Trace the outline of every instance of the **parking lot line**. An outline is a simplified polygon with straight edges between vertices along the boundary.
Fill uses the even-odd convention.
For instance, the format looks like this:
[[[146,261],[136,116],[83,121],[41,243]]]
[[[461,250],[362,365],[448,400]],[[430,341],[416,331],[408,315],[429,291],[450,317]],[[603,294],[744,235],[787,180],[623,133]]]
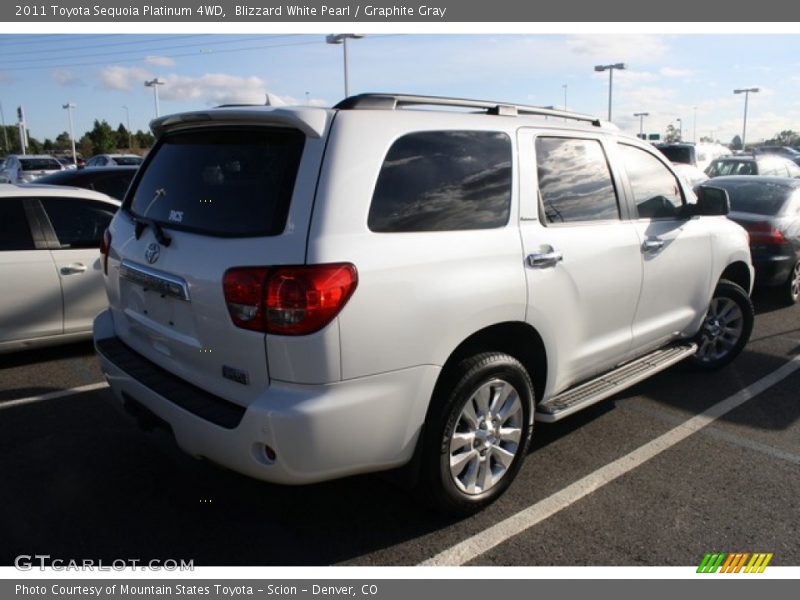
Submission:
[[[709,427],[703,431],[703,434],[740,447],[762,453],[766,455],[800,465],[800,454],[793,453],[773,446],[756,441],[741,435],[714,427]],[[683,423],[681,417],[658,409],[627,403],[621,408],[635,412],[672,425]]]
[[[99,383],[89,384],[73,388],[47,393],[42,395],[4,401],[0,401],[0,410],[22,405],[51,400],[63,397],[92,391],[108,387],[108,383],[104,382],[97,382]]]
[[[420,564],[424,566],[455,566],[465,564],[509,539],[543,521],[679,443],[685,439],[779,382],[800,368],[800,354],[781,367],[727,398],[624,456],[606,465],[541,501],[449,548]]]

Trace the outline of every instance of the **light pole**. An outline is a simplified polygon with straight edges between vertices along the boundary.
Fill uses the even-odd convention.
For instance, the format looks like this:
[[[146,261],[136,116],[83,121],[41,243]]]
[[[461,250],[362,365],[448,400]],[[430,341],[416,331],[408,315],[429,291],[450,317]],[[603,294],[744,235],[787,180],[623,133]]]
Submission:
[[[597,72],[609,71],[609,91],[608,114],[608,121],[612,121],[612,101],[613,79],[613,70],[624,70],[626,67],[624,63],[615,63],[617,64],[601,65],[594,66],[594,70]]]
[[[126,113],[126,126],[128,134],[128,149],[130,152],[132,145],[132,141],[130,125],[129,112],[129,108],[125,105],[122,106]]]
[[[2,124],[4,140],[4,154],[9,152],[10,149],[8,141],[8,137],[3,110],[2,107],[2,103],[0,103],[0,124]]]
[[[648,112],[641,112],[639,113],[634,113],[633,117],[639,117],[640,123],[640,128],[639,137],[640,139],[644,139],[643,128],[643,118],[650,115],[649,114]]]
[[[144,84],[147,87],[152,87],[154,91],[155,115],[157,118],[159,115],[159,105],[158,86],[165,83],[157,78],[153,78],[155,79],[149,81],[145,81]]]
[[[77,167],[76,149],[74,136],[73,129],[73,120],[72,111],[77,105],[73,103],[68,103],[61,106],[68,111],[69,123],[69,129],[71,144],[72,154],[72,158],[74,166]]]
[[[344,85],[345,97],[349,97],[348,63],[347,39],[360,39],[365,36],[362,34],[331,34],[326,36],[326,43],[331,44],[343,44],[344,76]]]
[[[562,87],[564,91],[564,111],[568,111],[567,104],[567,88],[568,88],[567,84],[563,84]]]
[[[682,119],[679,117],[675,119],[679,126],[678,135],[678,142],[682,142]]]
[[[742,145],[742,150],[745,150],[747,114],[748,105],[749,93],[756,93],[760,91],[759,88],[752,88],[740,89],[736,89],[732,92],[735,94],[745,93],[744,115],[743,122]]]
[[[694,106],[693,109],[693,143],[697,143],[696,133],[697,117],[697,106]]]

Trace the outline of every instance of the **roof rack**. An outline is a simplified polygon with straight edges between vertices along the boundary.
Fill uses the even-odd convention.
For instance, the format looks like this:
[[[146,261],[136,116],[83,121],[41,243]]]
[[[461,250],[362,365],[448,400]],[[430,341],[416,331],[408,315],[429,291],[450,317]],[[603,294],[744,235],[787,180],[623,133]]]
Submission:
[[[347,97],[332,108],[343,110],[394,110],[407,106],[441,106],[465,108],[475,108],[484,110],[487,114],[504,116],[535,115],[568,119],[585,122],[597,127],[603,127],[603,122],[595,116],[554,109],[510,103],[446,97],[384,93],[366,93]]]

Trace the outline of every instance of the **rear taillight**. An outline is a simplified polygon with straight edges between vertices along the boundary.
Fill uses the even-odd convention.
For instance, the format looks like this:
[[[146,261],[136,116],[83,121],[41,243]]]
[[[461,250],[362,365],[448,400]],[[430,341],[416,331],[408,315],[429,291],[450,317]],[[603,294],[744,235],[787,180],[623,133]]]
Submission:
[[[303,335],[315,332],[325,327],[337,316],[349,299],[357,286],[357,272],[354,266],[348,263],[289,267],[241,267],[228,270],[223,277],[223,290],[231,318],[238,327],[280,335]]]
[[[745,228],[748,232],[750,239],[750,245],[782,245],[786,241],[783,233],[768,222],[753,222],[745,224]]]
[[[108,275],[108,259],[110,251],[111,243],[111,235],[108,229],[106,229],[103,234],[100,245],[100,251],[102,258],[103,269],[104,275]]]

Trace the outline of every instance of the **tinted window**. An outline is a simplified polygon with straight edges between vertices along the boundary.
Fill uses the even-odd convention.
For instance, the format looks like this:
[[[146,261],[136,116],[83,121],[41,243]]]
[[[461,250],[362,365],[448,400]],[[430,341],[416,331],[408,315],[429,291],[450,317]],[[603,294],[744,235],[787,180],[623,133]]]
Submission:
[[[129,186],[135,171],[120,173],[113,173],[106,176],[99,176],[85,187],[89,188],[108,195],[114,198],[122,200]]]
[[[742,212],[763,215],[777,215],[797,188],[774,183],[767,181],[744,181],[740,182],[728,181],[720,185],[715,182],[709,182],[709,184],[718,187],[722,187],[728,191],[732,211]]]
[[[670,161],[680,163],[695,164],[695,148],[692,146],[681,146],[659,145],[657,147]],[[698,156],[699,161],[703,159]]]
[[[117,157],[112,160],[118,165],[125,166],[137,166],[141,164],[143,160],[139,157],[131,156],[127,156],[123,157]]]
[[[63,248],[98,248],[104,231],[115,213],[115,207],[101,202],[69,198],[54,198],[41,198],[42,203],[58,238],[59,242]]]
[[[619,213],[616,193],[611,177],[606,157],[600,142],[591,140],[539,137],[536,141],[536,151],[539,187],[544,208],[545,219],[549,223],[557,223],[619,219]]]
[[[20,159],[20,163],[23,171],[46,170],[54,170],[61,169],[60,163],[53,158],[27,158],[25,159]]]
[[[169,135],[160,142],[133,192],[130,208],[135,215],[144,216],[174,227],[219,236],[239,236],[278,235],[284,228],[305,139],[299,130],[271,128],[254,128],[249,130],[231,129],[210,130]]]
[[[742,161],[738,160],[723,160],[712,162],[707,171],[709,177],[725,176],[730,175],[749,175],[756,174],[756,165],[755,161],[751,160]]]
[[[683,203],[679,184],[677,180],[664,164],[651,154],[639,148],[626,145],[620,145],[623,161],[633,193],[639,218],[673,218],[679,216]]]
[[[34,249],[34,243],[25,212],[23,207],[22,200],[17,198],[0,198],[0,251],[21,250],[30,250]]]
[[[511,144],[507,134],[492,132],[434,131],[409,134],[397,140],[387,154],[379,174],[368,218],[369,229],[378,232],[391,232],[469,230],[501,227],[509,221],[511,194]]]

